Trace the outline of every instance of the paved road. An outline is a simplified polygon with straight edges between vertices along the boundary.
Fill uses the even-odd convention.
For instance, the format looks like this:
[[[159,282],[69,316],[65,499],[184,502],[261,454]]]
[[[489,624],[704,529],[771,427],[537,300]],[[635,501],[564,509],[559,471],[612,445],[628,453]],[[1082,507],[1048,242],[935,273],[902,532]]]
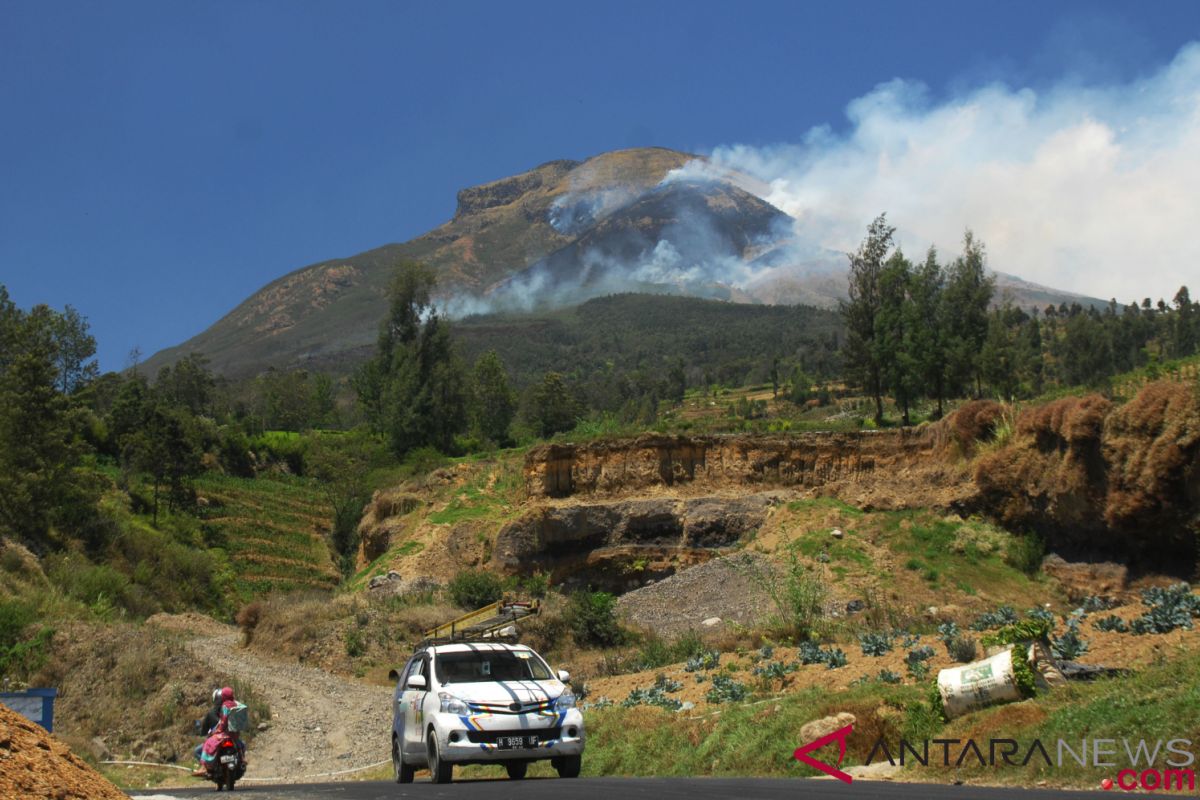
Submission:
[[[602,778],[567,780],[547,778],[512,782],[501,780],[462,781],[446,785],[435,785],[419,781],[408,786],[386,782],[350,782],[287,786],[239,786],[234,797],[243,795],[254,800],[394,800],[398,798],[475,798],[527,800],[561,800],[565,796],[582,800],[700,800],[734,798],[778,800],[889,800],[894,797],[915,800],[1059,800],[1066,798],[1095,798],[1095,793],[1046,790],[1004,789],[859,780],[851,785],[829,780],[771,779],[681,779],[659,778],[646,779]],[[190,798],[214,798],[214,786],[201,790],[165,790],[157,797]],[[133,798],[153,796],[148,793],[134,793]]]

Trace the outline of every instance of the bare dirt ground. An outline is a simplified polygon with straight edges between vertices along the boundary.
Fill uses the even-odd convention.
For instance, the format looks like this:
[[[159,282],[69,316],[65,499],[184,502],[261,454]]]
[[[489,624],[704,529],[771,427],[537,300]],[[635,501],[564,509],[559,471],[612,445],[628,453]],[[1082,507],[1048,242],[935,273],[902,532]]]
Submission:
[[[68,747],[36,724],[0,705],[0,797],[27,800],[42,798],[49,800],[123,800],[127,796],[72,753]]]
[[[276,782],[331,780],[355,775],[351,771],[390,759],[388,731],[391,724],[392,690],[338,677],[326,671],[289,662],[273,660],[239,646],[239,633],[234,627],[209,625],[203,636],[186,644],[196,658],[249,684],[270,705],[271,717],[267,729],[259,732],[249,750],[248,782],[271,778]]]

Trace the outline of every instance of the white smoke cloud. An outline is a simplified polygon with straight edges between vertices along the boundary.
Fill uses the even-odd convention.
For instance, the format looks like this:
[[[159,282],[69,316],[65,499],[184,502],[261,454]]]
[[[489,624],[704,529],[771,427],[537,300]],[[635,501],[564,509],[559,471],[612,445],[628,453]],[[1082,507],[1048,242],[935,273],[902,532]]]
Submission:
[[[1190,44],[1155,74],[1122,85],[1086,86],[1065,83],[1042,92],[988,84],[945,101],[931,102],[923,84],[893,79],[847,105],[850,128],[844,135],[823,127],[810,130],[799,143],[761,148],[734,145],[715,149],[709,162],[694,162],[678,173],[681,178],[718,178],[733,170],[760,182],[754,192],[796,218],[797,237],[809,245],[845,252],[855,250],[871,218],[886,210],[905,250],[917,257],[932,243],[946,255],[958,253],[963,232],[969,226],[985,241],[993,268],[1053,287],[1125,302],[1147,296],[1170,298],[1182,283],[1200,289],[1200,238],[1191,234],[1200,214],[1200,44]]]

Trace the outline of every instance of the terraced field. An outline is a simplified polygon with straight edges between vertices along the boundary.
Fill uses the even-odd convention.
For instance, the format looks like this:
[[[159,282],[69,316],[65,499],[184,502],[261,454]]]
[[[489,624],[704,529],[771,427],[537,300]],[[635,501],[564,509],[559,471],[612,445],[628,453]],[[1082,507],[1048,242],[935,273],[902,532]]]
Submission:
[[[327,589],[336,586],[340,576],[330,554],[327,538],[332,512],[315,481],[285,476],[246,479],[210,474],[197,479],[196,491],[210,503],[201,512],[210,540],[227,551],[236,573],[235,590],[243,600],[274,591],[290,591],[310,588]]]

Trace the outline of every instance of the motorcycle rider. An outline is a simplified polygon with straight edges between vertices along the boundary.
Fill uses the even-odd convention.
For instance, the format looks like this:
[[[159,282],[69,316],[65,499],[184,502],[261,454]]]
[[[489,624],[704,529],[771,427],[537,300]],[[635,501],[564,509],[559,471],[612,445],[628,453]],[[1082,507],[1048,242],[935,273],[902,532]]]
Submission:
[[[222,716],[222,705],[221,688],[215,688],[212,694],[212,705],[202,720],[197,723],[199,733],[207,738],[218,725]],[[204,743],[202,742],[193,749],[194,760],[199,764],[193,774],[199,777],[205,774],[202,758]]]
[[[200,766],[191,774],[196,777],[208,777],[208,769],[222,740],[226,738],[232,739],[237,745],[241,759],[245,764],[245,746],[237,732],[228,731],[228,712],[238,705],[232,687],[223,687],[219,693],[219,720],[201,747]]]

